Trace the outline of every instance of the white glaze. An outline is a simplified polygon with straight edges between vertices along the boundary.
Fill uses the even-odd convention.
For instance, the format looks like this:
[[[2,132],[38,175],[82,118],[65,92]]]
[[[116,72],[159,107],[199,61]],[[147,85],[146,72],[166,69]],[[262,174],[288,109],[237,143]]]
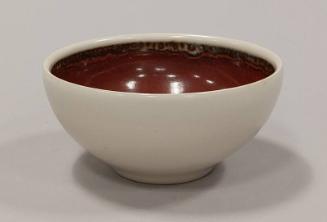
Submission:
[[[44,63],[44,83],[51,106],[58,119],[69,134],[80,144],[91,153],[110,164],[120,174],[131,179],[142,182],[166,184],[186,182],[207,174],[211,168],[255,136],[270,115],[279,93],[282,79],[282,63],[278,56],[268,50],[254,44],[242,41],[223,38],[181,34],[139,34],[121,36],[105,39],[92,40],[75,44],[56,51],[48,57]],[[88,49],[120,43],[143,41],[175,41],[180,41],[222,46],[246,52],[269,61],[277,70],[270,76],[262,80],[249,84],[233,88],[207,92],[176,94],[152,94],[117,92],[86,87],[68,82],[58,78],[51,74],[49,70],[54,63],[67,55]]]

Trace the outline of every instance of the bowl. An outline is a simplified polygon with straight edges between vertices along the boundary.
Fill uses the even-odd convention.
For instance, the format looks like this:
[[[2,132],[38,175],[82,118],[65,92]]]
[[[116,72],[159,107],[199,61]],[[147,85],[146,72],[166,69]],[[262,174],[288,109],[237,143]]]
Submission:
[[[184,34],[152,33],[150,34],[134,34],[86,41],[67,46],[52,53],[44,62],[44,73],[43,78],[46,91],[50,104],[59,121],[67,132],[83,147],[93,155],[109,164],[118,174],[129,179],[140,182],[158,184],[171,184],[187,182],[203,177],[213,170],[215,166],[228,156],[254,137],[269,117],[280,91],[282,79],[282,63],[279,57],[272,52],[255,44],[243,41],[220,37],[214,37]],[[202,44],[214,47],[221,47],[238,51],[265,60],[274,67],[274,73],[260,80],[247,84],[223,89],[197,92],[175,93],[144,93],[115,91],[89,87],[67,81],[54,75],[51,71],[52,67],[60,60],[76,53],[91,49],[122,44],[133,44],[139,42],[176,42],[188,44]]]

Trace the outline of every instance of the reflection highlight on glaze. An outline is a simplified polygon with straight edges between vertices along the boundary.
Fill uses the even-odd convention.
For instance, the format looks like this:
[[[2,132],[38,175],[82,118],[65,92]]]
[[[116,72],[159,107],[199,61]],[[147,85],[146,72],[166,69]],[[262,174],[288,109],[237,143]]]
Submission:
[[[166,71],[166,68],[162,67],[155,67],[155,70],[159,72],[161,72]]]
[[[167,77],[170,78],[175,78],[177,76],[173,74],[168,74]]]
[[[182,93],[184,88],[183,89],[183,84],[180,82],[171,82],[170,85],[170,92],[173,94],[178,94]]]
[[[134,80],[127,82],[126,85],[129,89],[134,90],[136,86],[136,81],[132,81]]]
[[[145,74],[138,74],[137,77],[142,78],[146,76]]]

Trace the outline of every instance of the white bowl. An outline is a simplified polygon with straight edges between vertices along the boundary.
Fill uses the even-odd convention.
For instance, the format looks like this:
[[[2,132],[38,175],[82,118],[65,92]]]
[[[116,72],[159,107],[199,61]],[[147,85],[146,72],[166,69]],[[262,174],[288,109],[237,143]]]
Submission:
[[[206,175],[214,166],[255,136],[266,121],[274,106],[280,90],[282,79],[282,64],[280,58],[272,52],[254,44],[242,41],[224,38],[182,34],[138,34],[136,35],[127,35],[110,38],[92,40],[74,44],[54,52],[44,61],[44,82],[49,101],[56,116],[67,132],[82,146],[95,156],[111,165],[118,174],[133,180],[147,183],[166,184],[187,182]],[[138,42],[140,41],[178,41],[226,47],[247,53],[264,59],[274,66],[275,72],[271,75],[259,81],[237,87],[213,91],[177,94],[156,94],[121,92],[91,88],[65,81],[53,75],[50,70],[54,63],[63,58],[74,53],[93,48],[120,43]]]

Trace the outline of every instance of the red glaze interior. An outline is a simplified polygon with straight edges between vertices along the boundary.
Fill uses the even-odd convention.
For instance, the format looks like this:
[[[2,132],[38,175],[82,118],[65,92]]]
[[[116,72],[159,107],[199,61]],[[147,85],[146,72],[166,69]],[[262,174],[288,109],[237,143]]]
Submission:
[[[59,61],[52,67],[51,72],[56,76],[67,81],[89,87],[124,92],[149,93],[170,93],[175,94],[191,92],[202,92],[234,87],[251,83],[265,78],[273,73],[274,69],[271,64],[262,59],[244,53],[229,49],[216,47],[188,44],[180,48],[180,44],[184,45],[184,43],[153,43],[150,46],[145,43],[137,43],[135,44],[124,44],[116,46],[108,46],[74,54]],[[158,44],[169,44],[167,46]]]

